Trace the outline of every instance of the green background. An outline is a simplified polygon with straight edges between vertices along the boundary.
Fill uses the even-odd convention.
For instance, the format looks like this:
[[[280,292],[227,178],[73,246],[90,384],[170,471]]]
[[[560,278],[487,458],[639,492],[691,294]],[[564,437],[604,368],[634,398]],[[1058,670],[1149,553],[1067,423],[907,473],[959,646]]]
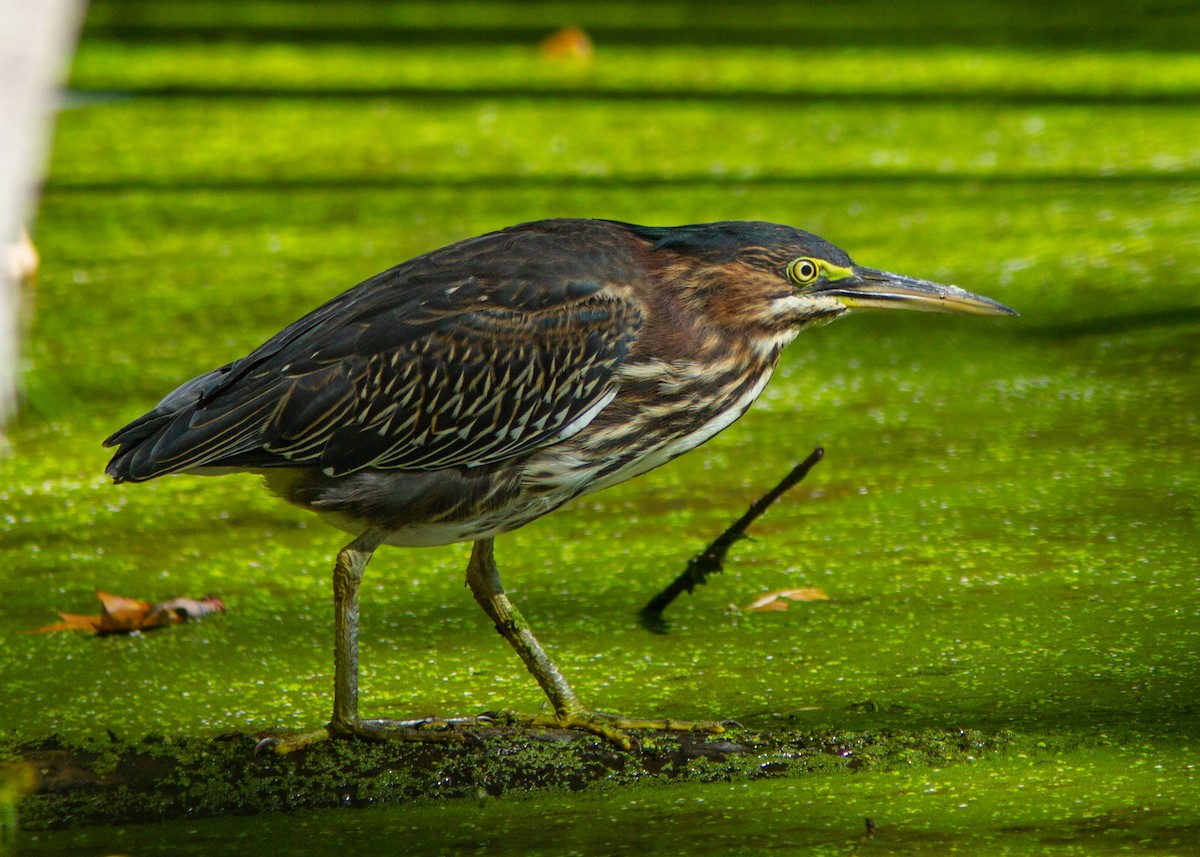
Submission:
[[[863,313],[800,337],[754,410],[705,448],[639,480],[588,498],[497,543],[506,586],[587,703],[635,715],[735,719],[754,729],[912,730],[968,728],[1004,732],[1030,748],[940,770],[922,766],[783,780],[505,797],[486,801],[20,836],[16,853],[256,853],[354,846],[358,854],[392,853],[401,834],[414,853],[567,854],[846,853],[1187,854],[1200,843],[1198,477],[1200,377],[1200,8],[1191,3],[478,3],[162,2],[99,0],[91,5],[54,142],[34,235],[43,260],[24,345],[24,401],[0,467],[0,721],[8,740],[306,729],[326,718],[331,687],[329,569],[344,536],[267,496],[253,477],[173,478],[133,487],[106,484],[101,440],[185,379],[235,358],[328,297],[394,263],[462,237],[541,216],[587,216],[663,225],[741,218],[782,221],[819,233],[868,265],[958,284],[1018,308],[1018,320]],[[467,546],[378,553],[364,584],[364,714],[416,715],[539,708],[541,694],[461,586]],[[635,613],[691,556],[817,443],[827,459],[734,550],[726,573],[672,608],[669,636],[643,632]],[[163,633],[111,639],[21,634],[66,612],[92,612],[95,588],[151,599],[219,593],[230,612]],[[567,22],[585,27],[596,43],[590,64],[546,60],[537,41]],[[740,609],[764,592],[820,586],[832,600],[760,615]],[[865,815],[880,829],[860,843]]]

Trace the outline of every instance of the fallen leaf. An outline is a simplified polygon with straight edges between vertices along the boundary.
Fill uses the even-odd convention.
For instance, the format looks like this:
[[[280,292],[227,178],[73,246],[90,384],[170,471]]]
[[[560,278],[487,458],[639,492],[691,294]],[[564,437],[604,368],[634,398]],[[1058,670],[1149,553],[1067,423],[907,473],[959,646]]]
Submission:
[[[199,600],[180,598],[154,603],[109,593],[97,589],[97,596],[101,602],[102,612],[98,615],[84,615],[59,612],[60,622],[48,624],[27,633],[46,633],[64,631],[73,631],[101,636],[149,630],[201,618],[209,613],[226,611],[220,598],[209,596]]]
[[[821,589],[809,587],[781,590],[769,593],[760,597],[744,608],[745,610],[761,612],[768,611],[784,611],[789,609],[788,601],[810,601],[829,600],[829,596]]]
[[[586,62],[592,58],[593,52],[592,41],[586,32],[577,26],[567,26],[549,35],[541,43],[540,48],[542,57],[553,60],[570,60]]]

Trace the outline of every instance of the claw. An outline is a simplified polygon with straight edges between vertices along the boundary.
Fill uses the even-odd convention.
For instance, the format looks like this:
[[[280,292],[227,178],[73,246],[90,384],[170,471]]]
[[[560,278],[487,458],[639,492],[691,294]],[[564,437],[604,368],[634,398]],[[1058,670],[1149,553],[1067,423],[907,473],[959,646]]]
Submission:
[[[254,755],[272,751],[278,755],[284,755],[326,740],[353,738],[374,741],[399,741],[433,743],[463,743],[478,749],[485,744],[477,734],[457,727],[505,725],[521,728],[564,729],[586,732],[628,752],[642,752],[644,743],[630,735],[628,731],[721,733],[728,727],[742,728],[736,721],[692,721],[640,719],[583,709],[553,714],[529,715],[500,711],[490,711],[474,716],[448,718],[430,717],[409,720],[365,719],[330,724],[320,729],[289,736],[264,738],[255,746]]]
[[[629,735],[628,731],[700,732],[719,733],[724,731],[724,724],[713,721],[694,721],[636,719],[608,713],[585,710],[565,711],[552,715],[525,716],[513,713],[506,714],[506,720],[514,725],[529,728],[573,729],[589,733],[607,741],[625,751],[641,752],[642,743]]]

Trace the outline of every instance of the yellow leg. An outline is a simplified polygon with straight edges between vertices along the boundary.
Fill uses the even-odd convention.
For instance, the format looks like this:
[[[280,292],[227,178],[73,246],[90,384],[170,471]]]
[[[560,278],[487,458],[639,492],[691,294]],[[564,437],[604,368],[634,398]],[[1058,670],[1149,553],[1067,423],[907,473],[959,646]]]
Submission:
[[[382,543],[383,533],[369,530],[338,553],[333,575],[335,645],[334,650],[335,675],[333,713],[329,724],[319,729],[278,739],[268,739],[260,743],[260,748],[271,747],[277,754],[285,754],[332,737],[359,737],[380,740],[432,741],[464,741],[462,733],[450,730],[450,726],[465,723],[475,724],[487,719],[474,717],[449,719],[429,718],[410,720],[374,719],[366,721],[358,716],[358,675],[359,587],[366,567],[374,551]]]
[[[323,728],[278,739],[265,739],[259,749],[269,747],[281,755],[330,738],[357,737],[378,740],[391,740],[460,742],[467,737],[453,726],[491,722],[489,717],[429,718],[415,720],[363,719],[358,716],[358,674],[359,587],[367,565],[375,549],[383,542],[383,532],[368,531],[345,547],[337,557],[333,578],[335,626],[335,679],[333,711],[330,723]],[[492,538],[475,541],[467,571],[467,582],[475,598],[503,636],[510,643],[549,698],[555,713],[551,716],[512,716],[513,721],[526,726],[578,729],[600,736],[626,750],[635,746],[625,730],[723,731],[722,723],[628,718],[587,709],[537,640],[529,626],[503,590],[494,558]]]
[[[575,692],[537,640],[528,624],[504,591],[494,559],[492,538],[475,541],[467,571],[467,582],[476,600],[494,623],[499,633],[510,643],[549,698],[554,711],[553,717],[516,717],[517,721],[526,725],[579,729],[598,735],[627,750],[635,745],[624,730],[656,730],[722,732],[724,727],[720,723],[635,719],[593,711],[584,707]]]

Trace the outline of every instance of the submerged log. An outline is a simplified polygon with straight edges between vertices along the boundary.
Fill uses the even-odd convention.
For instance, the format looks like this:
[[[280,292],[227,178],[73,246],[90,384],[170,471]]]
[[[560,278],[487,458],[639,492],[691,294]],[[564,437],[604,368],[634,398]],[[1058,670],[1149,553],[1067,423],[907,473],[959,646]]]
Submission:
[[[624,753],[586,734],[496,727],[474,730],[474,741],[449,744],[346,741],[324,742],[285,756],[255,752],[257,738],[237,733],[212,739],[149,737],[133,743],[116,740],[68,744],[52,740],[10,748],[11,765],[32,787],[19,806],[19,824],[26,831],[339,806],[353,807],[434,799],[483,798],[510,793],[553,789],[577,791],[599,784],[618,785],[644,781],[731,781],[966,761],[1007,748],[1015,739],[1010,733],[931,729],[912,732],[768,733],[737,729],[723,734],[655,733],[645,736],[639,749]]]

